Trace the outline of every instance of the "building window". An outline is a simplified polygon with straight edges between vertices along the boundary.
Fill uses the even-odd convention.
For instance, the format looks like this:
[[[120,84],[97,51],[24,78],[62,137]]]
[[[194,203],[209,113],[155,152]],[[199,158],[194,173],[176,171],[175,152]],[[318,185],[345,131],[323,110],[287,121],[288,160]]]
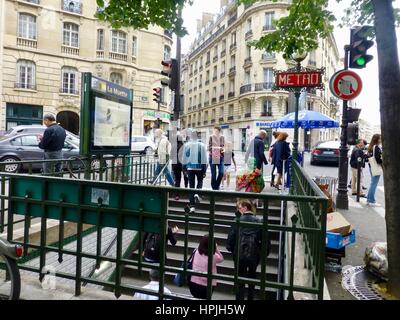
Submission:
[[[29,39],[36,40],[36,17],[32,15],[24,13],[20,13],[19,15],[18,24],[18,37]]]
[[[263,72],[264,74],[264,83],[272,83],[274,82],[274,78],[273,69],[271,68],[264,68]]]
[[[127,52],[127,38],[126,33],[118,30],[113,30],[111,33],[111,51],[115,53],[126,54]]]
[[[262,107],[263,113],[266,116],[271,116],[272,114],[272,101],[267,99],[268,100],[264,100],[263,105],[263,109]]]
[[[137,55],[137,38],[138,37],[134,36],[132,38],[132,56],[136,57]]]
[[[74,94],[78,94],[77,87],[77,74],[78,74],[76,69],[69,67],[63,67],[62,70],[62,93]]]
[[[245,85],[251,84],[251,78],[250,71],[246,71],[245,74]]]
[[[222,83],[220,89],[220,95],[224,95],[225,93],[225,85],[226,84]]]
[[[271,59],[275,59],[275,57],[276,57],[274,52],[270,52],[266,51],[263,54],[263,59],[266,60]]]
[[[78,48],[79,46],[79,26],[75,24],[71,23],[64,23],[63,32],[63,45],[66,46]]]
[[[217,77],[217,66],[214,66],[213,73],[213,79],[216,79]]]
[[[274,30],[275,28],[273,21],[275,18],[275,13],[273,12],[267,12],[265,15],[265,21],[264,30]]]
[[[231,45],[236,44],[236,32],[233,32],[231,35]]]
[[[25,60],[19,60],[17,63],[17,82],[16,87],[19,88],[27,89],[31,89],[35,90],[36,89],[35,82],[35,64],[33,61]]]
[[[123,79],[122,75],[120,73],[114,72],[112,73],[111,73],[110,77],[110,81],[116,84],[121,85],[122,85]]]
[[[222,42],[222,51],[226,50],[226,39],[223,39]]]
[[[233,105],[229,105],[228,114],[228,116],[233,116],[234,114],[234,106]]]
[[[246,58],[251,59],[251,46],[247,46],[246,48],[246,52],[247,56]]]
[[[220,117],[223,118],[224,116],[224,107],[220,107]]]
[[[248,32],[252,30],[252,20],[251,18],[247,20],[246,27],[246,32]]]
[[[98,29],[97,32],[97,50],[100,51],[104,51],[104,30],[102,29]]]
[[[171,58],[171,48],[168,46],[164,46],[164,60],[170,60]]]
[[[80,2],[80,0],[63,0],[63,10],[66,11],[82,14],[82,5]]]
[[[226,64],[224,60],[221,65],[221,73],[225,73],[226,69]]]
[[[229,92],[232,93],[235,91],[235,83],[234,79],[231,79],[229,83]]]

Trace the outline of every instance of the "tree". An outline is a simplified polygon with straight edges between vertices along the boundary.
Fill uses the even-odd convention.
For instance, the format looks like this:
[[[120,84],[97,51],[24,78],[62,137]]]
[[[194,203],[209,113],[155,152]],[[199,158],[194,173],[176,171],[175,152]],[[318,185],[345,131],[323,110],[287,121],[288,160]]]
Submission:
[[[389,273],[388,290],[392,294],[400,299],[400,198],[398,194],[398,181],[400,181],[400,171],[398,167],[400,163],[400,141],[398,137],[400,133],[400,90],[398,90],[400,82],[400,71],[395,26],[400,24],[399,11],[393,8],[391,0],[352,0],[352,10],[347,11],[352,14],[353,22],[359,24],[374,24],[375,34],[378,47],[379,79],[380,103],[383,150],[386,218],[388,251]],[[289,15],[276,21],[276,31],[268,34],[253,42],[254,46],[259,49],[270,51],[282,52],[285,58],[290,58],[294,52],[308,52],[318,47],[318,38],[326,38],[332,30],[332,23],[335,19],[332,13],[327,10],[328,0],[293,0],[289,8]],[[240,0],[246,4],[253,4],[256,0]],[[279,0],[271,0],[275,3]]]
[[[101,8],[96,16],[101,20],[110,22],[114,28],[126,27],[141,28],[146,29],[153,24],[169,30],[180,36],[184,36],[187,32],[183,26],[183,20],[177,14],[178,10],[183,8],[187,4],[192,5],[192,0],[122,0],[97,0],[97,5]]]

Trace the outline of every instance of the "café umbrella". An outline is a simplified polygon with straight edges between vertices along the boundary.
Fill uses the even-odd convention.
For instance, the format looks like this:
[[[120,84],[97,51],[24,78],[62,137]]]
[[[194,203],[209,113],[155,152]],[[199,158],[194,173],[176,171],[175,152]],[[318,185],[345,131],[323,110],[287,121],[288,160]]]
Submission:
[[[303,110],[299,111],[298,120],[298,124],[299,128],[306,129],[334,128],[339,128],[339,122],[323,114],[313,111]],[[295,122],[295,113],[290,113],[270,123],[270,128],[288,128],[286,129],[294,128]]]

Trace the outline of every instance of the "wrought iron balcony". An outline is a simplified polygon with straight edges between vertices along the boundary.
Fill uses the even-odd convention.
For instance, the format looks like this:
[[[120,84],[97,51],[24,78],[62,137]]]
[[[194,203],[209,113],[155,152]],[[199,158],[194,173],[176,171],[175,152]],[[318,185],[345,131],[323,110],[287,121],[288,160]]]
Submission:
[[[216,121],[216,119],[214,118],[212,119],[211,120],[211,124],[214,124]]]
[[[235,92],[229,92],[228,94],[228,98],[236,97],[235,96]]]
[[[204,103],[204,107],[206,107],[210,105],[210,103],[211,102],[207,101],[205,102]]]
[[[230,47],[230,51],[232,51],[236,49],[237,47],[236,41],[235,43],[231,44]]]
[[[36,84],[24,83],[14,83],[14,88],[19,89],[20,89],[37,90]]]
[[[211,99],[213,100],[211,100],[213,104],[217,102],[217,98],[215,97],[213,98]]]
[[[218,59],[218,55],[217,55],[213,57],[213,62],[216,62]]]
[[[244,62],[244,67],[247,68],[245,67],[250,67],[252,64],[252,59],[253,58],[249,57],[245,59]]]
[[[211,80],[206,80],[205,83],[205,85],[209,85],[210,81]]]
[[[207,60],[206,63],[206,67],[208,67],[210,65],[211,61],[209,60]]]
[[[221,52],[220,56],[221,58],[225,56],[226,54],[226,49],[223,49]]]
[[[268,111],[270,112],[263,111],[262,113],[261,111],[261,116],[264,117],[272,117],[272,112]]]
[[[250,113],[245,113],[244,117],[245,115],[245,118],[250,118],[251,117],[251,113],[249,112]]]
[[[237,14],[235,14],[229,18],[228,21],[228,26],[232,25],[237,19]]]
[[[221,96],[220,94],[219,101],[223,101],[225,96],[223,93]]]
[[[224,117],[220,117],[219,120],[220,123],[223,123],[224,121]]]
[[[164,31],[164,35],[172,39],[173,37],[173,32],[169,30],[165,29]]]
[[[245,93],[253,91],[252,88],[253,90],[253,86],[252,84],[248,84],[243,86],[240,88],[240,94],[245,94]]]
[[[200,73],[203,69],[203,65],[199,66],[199,68]]]
[[[276,27],[273,25],[264,25],[263,27],[263,31],[271,31],[276,30]]]
[[[270,90],[273,88],[274,84],[273,82],[265,82],[263,83],[256,83],[255,86],[255,91],[259,91]]]
[[[247,31],[245,34],[245,38],[247,39],[253,36],[253,31],[251,30]]]
[[[235,74],[236,74],[236,67],[231,67],[229,72],[229,76],[231,76]]]
[[[271,60],[276,58],[276,57],[275,53],[269,54],[265,53],[263,54],[262,55],[262,59],[265,60]]]
[[[199,103],[197,107],[199,108],[197,109],[201,109],[202,105],[201,103],[200,104]]]
[[[217,81],[218,77],[216,76],[213,77],[213,82]]]
[[[221,78],[225,77],[225,72],[221,72],[220,77]]]
[[[230,121],[234,120],[234,116],[228,116],[228,121]]]

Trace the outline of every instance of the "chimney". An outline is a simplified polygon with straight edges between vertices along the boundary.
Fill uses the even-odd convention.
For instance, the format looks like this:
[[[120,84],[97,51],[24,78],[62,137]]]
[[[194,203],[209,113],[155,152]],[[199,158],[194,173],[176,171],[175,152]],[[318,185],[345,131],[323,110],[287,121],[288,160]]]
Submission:
[[[211,21],[213,21],[214,14],[208,13],[203,13],[202,18],[202,27],[204,27]]]

